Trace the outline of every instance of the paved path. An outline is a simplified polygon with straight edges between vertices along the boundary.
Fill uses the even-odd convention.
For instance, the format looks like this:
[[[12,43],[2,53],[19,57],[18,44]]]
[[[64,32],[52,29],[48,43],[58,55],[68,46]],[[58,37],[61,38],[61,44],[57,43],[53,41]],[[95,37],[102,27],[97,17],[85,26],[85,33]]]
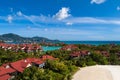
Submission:
[[[111,72],[113,80],[120,80],[120,66],[112,66],[108,65],[106,66],[99,66],[106,69],[107,69]]]
[[[100,66],[102,65],[98,66],[100,65],[96,66],[93,66],[82,68],[74,75],[72,80],[120,80],[120,73],[119,75],[120,71],[119,72],[120,69],[120,67],[105,66]],[[119,70],[117,70],[118,68],[119,68]]]

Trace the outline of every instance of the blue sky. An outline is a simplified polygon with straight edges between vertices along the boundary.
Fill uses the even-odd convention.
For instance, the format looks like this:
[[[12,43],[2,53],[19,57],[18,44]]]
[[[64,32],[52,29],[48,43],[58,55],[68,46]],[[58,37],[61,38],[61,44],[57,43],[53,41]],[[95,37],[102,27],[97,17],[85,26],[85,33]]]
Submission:
[[[22,36],[29,37],[37,36],[46,37],[51,39],[68,40],[120,40],[120,0],[28,0],[0,0],[0,34],[11,33],[13,33],[18,34]]]

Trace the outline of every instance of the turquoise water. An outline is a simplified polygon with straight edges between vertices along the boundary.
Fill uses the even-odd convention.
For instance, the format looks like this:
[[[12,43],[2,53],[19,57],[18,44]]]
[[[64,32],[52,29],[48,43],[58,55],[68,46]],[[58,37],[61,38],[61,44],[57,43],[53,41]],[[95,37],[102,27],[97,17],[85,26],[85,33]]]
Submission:
[[[110,44],[119,44],[120,46],[120,41],[63,41],[64,43],[69,44],[84,44],[97,45]]]
[[[47,51],[56,50],[60,49],[62,47],[50,46],[42,46],[43,50],[43,51]]]

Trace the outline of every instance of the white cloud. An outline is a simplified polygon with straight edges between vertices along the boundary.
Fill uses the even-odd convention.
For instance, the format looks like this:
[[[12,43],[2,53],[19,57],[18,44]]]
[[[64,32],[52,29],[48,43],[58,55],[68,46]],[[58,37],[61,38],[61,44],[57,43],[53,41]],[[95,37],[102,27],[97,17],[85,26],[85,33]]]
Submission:
[[[91,0],[91,4],[95,3],[96,4],[101,4],[105,2],[107,0]]]
[[[120,25],[120,19],[111,19],[113,18],[109,19],[103,18],[104,19],[99,18],[89,17],[76,17],[78,18],[72,17],[74,18],[64,20],[64,22],[70,22],[74,24],[87,24],[85,23],[92,24],[111,24]]]
[[[39,27],[43,26],[43,24],[51,24],[60,25],[58,24],[63,25],[68,25],[79,24],[77,25],[82,24],[107,24],[120,25],[120,19],[118,18],[114,18],[114,20],[111,16],[111,18],[106,18],[102,17],[104,18],[101,18],[97,17],[99,18],[93,17],[74,17],[66,18],[70,16],[70,14],[68,14],[68,10],[69,11],[68,9],[66,13],[65,13],[66,9],[65,12],[63,9],[62,11],[63,7],[55,16],[54,14],[54,18],[50,16],[46,16],[42,15],[38,16],[34,15],[29,15],[29,16],[24,14],[20,11],[17,12],[15,16],[13,15],[12,17],[11,15],[5,16],[0,16],[0,19],[2,19],[6,20],[10,23],[12,23],[13,19],[14,16],[14,21],[17,20],[27,20],[31,22],[31,24],[32,22],[34,26]],[[64,12],[65,14],[63,14]],[[59,17],[58,15],[59,13]],[[41,24],[42,22],[42,26]],[[65,16],[62,16],[63,15]],[[57,19],[59,20],[56,20]]]
[[[120,6],[117,6],[117,10],[120,11]]]
[[[105,23],[106,21],[102,19],[90,17],[72,17],[74,18],[64,20],[65,22],[69,22],[78,24],[79,23],[94,23],[92,24],[97,23]]]
[[[29,26],[27,26],[26,29],[28,31],[37,31],[42,30],[40,28]]]
[[[111,18],[103,18],[105,17],[101,18],[89,17],[72,17],[68,19],[58,20],[55,19],[55,18],[42,15],[38,16],[34,15],[29,15],[31,16],[26,15],[21,12],[17,13],[21,16],[15,16],[8,15],[7,17],[6,17],[2,16],[1,15],[0,19],[6,19],[7,18],[7,20],[10,24],[11,22],[12,24],[13,18],[14,17],[14,20],[27,20],[31,22],[32,24],[33,22],[33,25],[37,27],[41,27],[42,26],[41,23],[44,24],[58,24],[56,25],[63,24],[67,25],[80,24],[107,24],[120,25],[120,19],[118,18],[113,18],[115,19]]]
[[[31,26],[27,26],[27,30],[31,30]]]
[[[18,16],[22,16],[23,15],[21,11],[18,11],[17,14]]]
[[[52,16],[55,18],[59,20],[62,20],[69,17],[70,16],[69,12],[69,8],[63,7],[64,8],[60,9],[58,13],[55,14],[57,15]]]
[[[7,20],[9,23],[12,23],[13,17],[10,15],[8,15]]]
[[[45,27],[44,31],[48,31],[47,27],[46,29]]]
[[[67,22],[66,25],[73,25],[73,23],[71,22]]]
[[[26,19],[36,26],[38,27],[42,26],[38,24],[33,20],[37,19],[35,20],[39,20],[37,18],[39,17],[37,16],[33,16],[35,15],[28,16],[24,14],[20,11],[19,10],[16,14],[20,17],[22,17]],[[36,19],[34,19],[34,18],[35,18]]]
[[[31,22],[34,26],[39,27],[42,25],[36,23],[36,19],[34,22],[34,18],[32,16],[28,16],[23,14],[24,18],[25,18]]]

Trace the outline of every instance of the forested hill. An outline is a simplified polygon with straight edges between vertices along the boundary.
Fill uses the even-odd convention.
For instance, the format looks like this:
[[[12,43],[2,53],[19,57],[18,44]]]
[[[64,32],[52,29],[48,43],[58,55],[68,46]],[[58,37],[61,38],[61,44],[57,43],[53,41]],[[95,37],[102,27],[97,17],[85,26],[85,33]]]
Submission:
[[[53,42],[51,43],[56,42],[61,42],[58,40],[51,40],[47,38],[41,37],[35,36],[37,37],[23,37],[19,35],[11,33],[6,34],[0,35],[0,41],[9,42],[21,43],[30,42]]]

